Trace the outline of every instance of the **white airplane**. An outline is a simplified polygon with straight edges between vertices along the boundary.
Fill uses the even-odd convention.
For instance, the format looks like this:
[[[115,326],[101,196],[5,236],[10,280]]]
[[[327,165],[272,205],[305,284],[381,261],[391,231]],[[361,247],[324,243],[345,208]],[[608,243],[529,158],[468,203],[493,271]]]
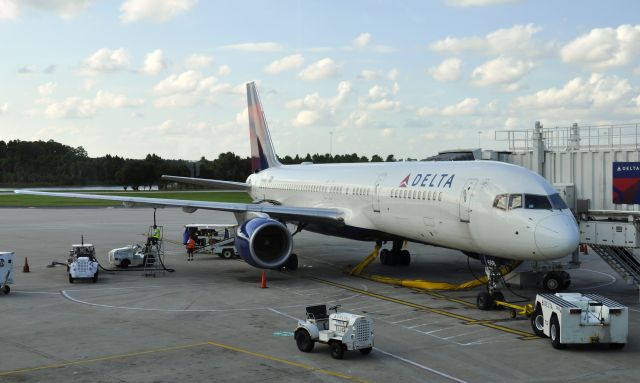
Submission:
[[[20,190],[15,193],[122,201],[127,206],[138,204],[181,207],[185,212],[206,209],[234,212],[240,226],[236,246],[243,259],[252,266],[269,269],[297,268],[297,257],[292,252],[293,245],[292,234],[285,223],[297,226],[294,234],[302,230],[359,240],[392,243],[391,249],[382,249],[380,256],[384,264],[410,264],[410,253],[401,246],[406,241],[459,250],[470,256],[483,259],[489,279],[488,292],[480,293],[485,302],[503,298],[498,288],[499,275],[496,271],[500,260],[544,261],[566,256],[577,248],[579,240],[577,224],[571,212],[552,186],[542,177],[522,167],[495,161],[407,162],[380,163],[283,165],[278,161],[254,83],[247,83],[247,90],[252,167],[254,172],[244,183],[170,176],[162,176],[166,180],[205,185],[209,187],[244,190],[250,194],[255,203],[249,204],[40,192]],[[568,280],[558,280],[560,286],[568,286]],[[569,275],[563,272],[559,279]]]

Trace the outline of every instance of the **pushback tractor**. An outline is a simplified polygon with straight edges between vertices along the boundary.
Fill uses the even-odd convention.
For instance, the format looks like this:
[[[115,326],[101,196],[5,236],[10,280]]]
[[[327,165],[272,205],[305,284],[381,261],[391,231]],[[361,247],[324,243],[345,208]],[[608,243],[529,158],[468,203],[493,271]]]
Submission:
[[[69,281],[71,283],[78,279],[89,279],[94,283],[98,281],[99,265],[95,256],[95,249],[93,245],[82,242],[81,244],[73,244],[68,257],[67,266]]]
[[[535,334],[541,337],[549,337],[553,347],[558,349],[563,348],[568,344],[604,343],[615,349],[622,348],[627,343],[628,331],[628,308],[614,301],[596,294],[564,293],[538,294],[536,298],[535,309],[531,318],[532,328]]]
[[[327,307],[323,305],[306,307],[306,320],[299,321],[294,333],[294,337],[299,350],[303,352],[311,352],[316,342],[330,345],[331,356],[336,359],[343,359],[345,351],[359,350],[361,354],[366,355],[372,351],[374,344],[374,323],[370,317],[354,314],[337,312],[338,306],[329,307],[335,312],[327,316]]]

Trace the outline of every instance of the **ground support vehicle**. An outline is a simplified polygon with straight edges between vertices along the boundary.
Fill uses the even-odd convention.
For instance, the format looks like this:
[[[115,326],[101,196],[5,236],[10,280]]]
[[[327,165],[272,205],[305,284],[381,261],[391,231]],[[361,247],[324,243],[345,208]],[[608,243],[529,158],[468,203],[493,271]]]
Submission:
[[[108,257],[109,263],[117,267],[124,268],[131,266],[143,266],[145,262],[145,257],[146,255],[142,246],[137,244],[135,245],[130,245],[120,248],[113,249],[108,252]]]
[[[99,270],[99,265],[95,257],[95,247],[91,244],[83,244],[73,244],[69,256],[67,263],[67,267],[69,282],[73,284],[76,279],[91,279],[93,283],[97,282]]]
[[[5,294],[9,294],[10,290],[10,284],[13,284],[13,260],[14,252],[0,252],[0,290]]]
[[[374,324],[372,318],[355,314],[337,312],[338,306],[334,306],[328,309],[336,311],[328,316],[326,305],[319,305],[306,307],[306,321],[299,321],[294,333],[296,344],[300,351],[309,352],[313,350],[315,342],[329,344],[331,351],[331,356],[336,359],[343,359],[345,351],[359,350],[364,356],[372,351],[374,344]]]
[[[531,318],[532,329],[539,337],[550,337],[552,346],[557,349],[563,348],[568,344],[603,343],[608,343],[611,348],[622,348],[627,343],[628,329],[628,308],[614,301],[596,294],[565,293],[537,294],[534,311]]]
[[[196,243],[195,253],[214,254],[225,259],[230,259],[239,256],[235,247],[235,236],[238,225],[226,224],[186,224],[183,236],[183,244],[185,244],[189,236],[193,237]]]

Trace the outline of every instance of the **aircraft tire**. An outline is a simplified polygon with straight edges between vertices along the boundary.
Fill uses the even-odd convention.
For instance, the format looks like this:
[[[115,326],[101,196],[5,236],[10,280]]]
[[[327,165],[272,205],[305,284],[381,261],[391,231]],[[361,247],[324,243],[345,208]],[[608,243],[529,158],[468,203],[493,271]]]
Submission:
[[[289,258],[286,262],[285,264],[285,268],[288,270],[297,270],[298,268],[298,258],[296,254],[294,253],[292,253]]]
[[[6,295],[10,293],[10,286],[6,285],[4,285],[3,288],[3,293]]]
[[[390,253],[388,249],[382,249],[380,252],[380,262],[384,265],[388,265],[388,260]]]
[[[403,266],[407,266],[410,265],[411,260],[411,256],[409,251],[407,250],[402,250],[399,255],[399,264]]]
[[[476,302],[477,304],[478,309],[485,311],[490,310],[493,306],[494,304],[493,299],[489,293],[487,292],[482,292],[478,294]]]
[[[545,291],[551,292],[555,293],[561,290],[563,286],[564,280],[561,275],[555,272],[550,272],[545,275],[543,282],[543,287]]]
[[[498,291],[495,291],[491,296],[493,303],[493,308],[498,310],[502,310],[503,308],[503,306],[499,306],[495,304],[495,301],[503,301],[506,299],[505,298],[502,292]]]

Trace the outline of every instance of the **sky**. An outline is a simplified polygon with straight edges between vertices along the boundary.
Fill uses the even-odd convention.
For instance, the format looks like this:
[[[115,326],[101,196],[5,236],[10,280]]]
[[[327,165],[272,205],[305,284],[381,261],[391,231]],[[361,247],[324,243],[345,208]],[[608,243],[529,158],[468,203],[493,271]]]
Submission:
[[[316,1],[99,0],[0,0],[0,140],[54,140],[74,147],[83,146],[92,158],[109,154],[141,159],[151,152],[169,159],[213,159],[227,150],[244,157],[249,155],[246,82],[256,81],[277,153],[281,156],[312,153],[394,155],[398,158],[425,158],[441,150],[467,148],[506,149],[506,142],[495,140],[496,131],[531,129],[538,120],[547,128],[559,126],[640,123],[640,1],[498,0]]]

